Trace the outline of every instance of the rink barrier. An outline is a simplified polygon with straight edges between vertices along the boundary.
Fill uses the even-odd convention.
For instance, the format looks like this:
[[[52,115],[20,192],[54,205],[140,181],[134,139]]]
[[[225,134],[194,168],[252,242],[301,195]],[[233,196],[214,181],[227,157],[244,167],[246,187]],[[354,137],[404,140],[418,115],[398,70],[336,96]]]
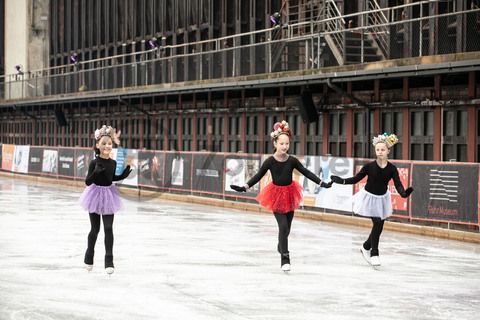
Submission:
[[[256,194],[271,180],[269,174],[246,193],[238,193],[228,188],[230,184],[242,185],[259,170],[261,164],[269,155],[232,153],[182,152],[127,149],[117,148],[111,153],[117,162],[117,171],[119,175],[127,164],[133,168],[132,175],[117,185],[129,187],[121,190],[135,190],[140,196],[148,190],[153,191],[151,197],[165,198],[167,194],[174,200],[185,200],[191,197],[202,200],[204,204],[225,205],[220,203],[236,203],[228,207],[244,209],[251,211],[262,211],[255,201]],[[398,222],[402,225],[411,225],[416,234],[428,233],[438,237],[461,239],[466,238],[454,230],[466,231],[470,234],[479,234],[479,164],[472,163],[390,160],[398,167],[400,178],[404,186],[412,185],[415,190],[410,198],[404,199],[399,196],[391,181],[389,187],[392,197],[393,215],[389,220]],[[12,145],[2,144],[0,150],[1,171],[29,176],[46,177],[60,180],[63,185],[70,181],[81,187],[87,172],[89,163],[94,156],[92,149],[81,148],[48,147]],[[355,217],[351,211],[351,199],[354,193],[364,186],[366,179],[353,186],[335,184],[331,189],[324,189],[295,172],[293,178],[304,187],[304,207],[297,211],[297,216],[342,223],[355,224],[362,226],[371,224],[368,219]],[[325,156],[298,156],[297,158],[308,168],[327,182],[333,174],[345,177],[353,175],[366,163],[373,160]],[[443,232],[450,229],[450,233]]]
[[[177,201],[179,202],[221,207],[229,209],[240,210],[255,214],[263,214],[272,215],[270,212],[255,204],[235,201],[210,198],[192,195],[176,194],[164,192],[160,193],[152,190],[146,189],[126,187],[120,187],[120,193],[125,197],[136,197],[141,200],[146,198],[153,201]],[[471,232],[459,230],[446,229],[429,226],[422,226],[386,220],[384,227],[385,230],[452,240],[475,243],[480,243],[480,233]],[[295,217],[304,219],[313,220],[344,225],[349,225],[362,228],[371,228],[371,221],[365,218],[354,216],[308,210],[295,210]],[[19,179],[25,180],[40,184],[60,185],[73,188],[80,194],[85,186],[83,180],[71,180],[59,179],[49,176],[36,176],[13,173],[14,172],[0,172],[0,176],[8,178]]]

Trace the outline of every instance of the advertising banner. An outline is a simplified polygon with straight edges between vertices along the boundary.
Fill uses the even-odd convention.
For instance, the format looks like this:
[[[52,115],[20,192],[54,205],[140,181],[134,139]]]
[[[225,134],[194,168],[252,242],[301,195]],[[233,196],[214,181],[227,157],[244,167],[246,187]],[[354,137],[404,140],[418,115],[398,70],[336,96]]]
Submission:
[[[3,170],[12,171],[13,161],[14,156],[15,146],[10,144],[2,144],[2,168]]]
[[[90,163],[93,158],[94,160],[94,151],[90,149],[75,149],[75,177],[78,178],[83,179],[87,176],[88,172],[88,168]]]
[[[408,202],[410,198],[402,198],[398,193],[394,185],[393,180],[390,180],[389,183],[388,188],[391,194],[393,213],[397,215],[408,216]],[[397,167],[399,173],[399,177],[401,182],[405,189],[410,186],[410,165],[409,163],[389,161]],[[364,165],[375,160],[356,160],[355,163],[355,174],[359,172]],[[368,177],[367,176],[358,183],[354,185],[354,194],[361,190],[361,189],[365,187]]]
[[[24,145],[16,145],[15,148],[12,171],[22,173],[28,173],[29,156],[30,146]]]
[[[271,182],[270,171],[255,185],[245,193],[237,193],[229,187],[233,184],[243,186],[260,170],[262,162],[273,155],[234,154],[173,152],[125,149],[112,149],[111,157],[117,161],[116,175],[120,175],[128,164],[133,170],[128,178],[118,183],[130,186],[140,185],[155,188],[166,188],[179,190],[182,194],[193,192],[227,196],[242,201],[252,201],[262,188]],[[479,224],[480,210],[480,165],[470,163],[432,162],[423,161],[413,162],[399,160],[390,161],[398,168],[400,180],[405,188],[411,184],[415,190],[409,198],[405,199],[400,196],[391,180],[388,187],[392,197],[392,205],[395,215],[414,219],[466,224]],[[0,144],[0,162],[2,170],[24,173],[55,175],[85,179],[89,165],[96,156],[91,148],[63,148]],[[291,178],[303,186],[303,206],[313,207],[351,213],[353,195],[364,187],[368,177],[354,185],[345,185],[333,184],[332,188],[324,189],[295,170]],[[347,179],[359,172],[363,165],[374,160],[324,156],[297,156],[298,160],[309,170],[326,182],[330,181],[333,174]]]
[[[43,150],[43,147],[32,147],[30,148],[29,157],[29,166],[28,171],[31,173],[41,173],[42,171]]]
[[[307,182],[303,184],[305,188],[306,185],[308,189],[304,191],[304,205],[341,211],[352,212],[352,198],[353,194],[351,185],[345,185],[333,184],[331,188],[327,189],[314,186],[314,183]],[[307,156],[305,159],[305,164],[308,168],[328,183],[332,174],[345,178],[353,176],[353,164],[354,162],[352,158],[334,157],[323,156],[317,157],[311,157]]]
[[[170,188],[187,189],[191,189],[191,176],[192,158],[192,154],[188,153],[178,152],[166,152],[165,175],[165,186]]]
[[[121,175],[127,165],[131,165],[130,166],[132,170],[130,174],[127,178],[123,180],[118,182],[120,184],[132,186],[138,186],[138,150],[134,149],[117,149],[117,162],[116,175]]]
[[[478,223],[477,205],[478,201],[478,183],[479,169],[477,165],[468,165],[444,163],[428,163],[424,164],[418,163],[413,163],[413,187],[415,191],[412,194],[412,217],[439,220]]]
[[[56,149],[44,149],[43,153],[42,168],[42,172],[46,173],[57,174],[58,172],[58,150]]]
[[[303,205],[311,207],[322,207],[322,205],[325,205],[325,199],[328,189],[322,188],[319,185],[302,175],[297,172],[294,172],[294,175],[299,174],[299,182],[303,189]],[[307,169],[319,177],[322,181],[329,181],[330,173],[330,157],[312,156],[299,156],[298,159]]]
[[[225,163],[223,167],[225,171],[225,177],[223,189],[227,194],[231,194],[237,196],[239,195],[239,193],[231,189],[230,185],[244,186],[248,180],[249,180],[259,171],[261,158],[260,156],[252,156],[244,155],[246,156],[234,155],[227,155],[225,159]],[[260,182],[251,188],[245,193],[243,195],[255,197],[258,193],[260,189]]]
[[[58,174],[62,176],[69,177],[73,177],[74,175],[74,149],[68,148],[59,148],[58,151],[59,151],[58,166]]]
[[[192,178],[193,176],[192,187],[193,191],[204,191],[212,193],[223,193],[223,164],[224,156],[213,153],[204,154],[203,152],[198,154],[194,154],[193,159],[193,171]]]
[[[138,170],[139,174],[138,179],[138,184],[140,185],[156,187],[164,187],[164,176],[165,154],[160,152],[139,151],[138,158]]]

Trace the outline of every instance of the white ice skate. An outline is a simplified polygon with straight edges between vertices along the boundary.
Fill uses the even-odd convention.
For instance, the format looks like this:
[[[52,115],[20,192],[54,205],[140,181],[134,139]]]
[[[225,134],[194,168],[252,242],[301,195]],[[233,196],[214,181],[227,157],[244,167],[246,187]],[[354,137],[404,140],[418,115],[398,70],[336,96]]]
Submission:
[[[89,272],[92,271],[93,267],[93,265],[86,264],[84,265],[85,269]]]
[[[283,264],[281,267],[281,269],[285,272],[287,272],[291,270],[291,267],[289,263],[285,263],[287,264]]]
[[[360,250],[364,259],[365,259],[368,264],[372,265],[370,253],[370,250],[366,250],[362,245]]]
[[[374,268],[377,267],[381,266],[381,262],[380,261],[379,256],[372,256],[371,259],[371,264]]]
[[[106,273],[110,275],[114,273],[114,268],[112,267],[108,267],[106,268],[105,269]]]

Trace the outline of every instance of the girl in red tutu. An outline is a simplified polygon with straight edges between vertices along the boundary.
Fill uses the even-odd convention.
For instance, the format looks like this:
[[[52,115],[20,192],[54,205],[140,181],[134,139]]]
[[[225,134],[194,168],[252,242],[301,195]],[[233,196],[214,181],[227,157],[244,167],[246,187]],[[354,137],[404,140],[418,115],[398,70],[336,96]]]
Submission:
[[[295,168],[306,177],[323,187],[327,188],[331,187],[331,183],[325,183],[317,176],[302,165],[299,160],[287,153],[290,145],[291,131],[286,121],[275,123],[271,136],[274,146],[274,154],[264,161],[258,173],[247,182],[243,187],[231,185],[232,189],[238,192],[246,192],[246,190],[258,183],[263,176],[270,170],[272,182],[260,191],[256,199],[262,206],[272,211],[277,221],[279,229],[278,242],[277,250],[281,255],[281,269],[285,271],[290,271],[290,259],[288,247],[288,237],[294,215],[294,210],[298,208],[302,199],[302,193],[303,189],[298,182],[292,180],[292,173]]]

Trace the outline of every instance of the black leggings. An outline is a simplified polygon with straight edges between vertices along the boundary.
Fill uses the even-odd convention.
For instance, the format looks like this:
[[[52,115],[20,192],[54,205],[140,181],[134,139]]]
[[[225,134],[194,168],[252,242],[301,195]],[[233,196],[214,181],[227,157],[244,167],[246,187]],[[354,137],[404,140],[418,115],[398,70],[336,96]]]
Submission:
[[[292,211],[285,214],[275,213],[274,214],[274,215],[277,221],[279,229],[278,240],[279,245],[278,246],[280,253],[289,253],[288,246],[288,237],[290,232],[292,221],[294,216],[294,212]]]
[[[105,239],[105,252],[106,260],[110,260],[110,257],[113,257],[113,239],[114,241],[113,232],[113,224],[114,216],[113,214],[109,215],[99,215],[95,213],[89,213],[90,221],[91,225],[91,229],[88,235],[88,246],[85,259],[86,263],[93,264],[94,248],[100,228],[100,216],[102,217],[104,227]],[[90,256],[92,260],[91,263],[87,262],[88,256]]]
[[[371,248],[371,256],[378,256],[379,254],[378,246],[379,244],[379,239],[383,229],[384,222],[381,218],[373,217],[371,219],[373,223],[373,224],[370,235],[363,245],[365,249],[370,250]]]

